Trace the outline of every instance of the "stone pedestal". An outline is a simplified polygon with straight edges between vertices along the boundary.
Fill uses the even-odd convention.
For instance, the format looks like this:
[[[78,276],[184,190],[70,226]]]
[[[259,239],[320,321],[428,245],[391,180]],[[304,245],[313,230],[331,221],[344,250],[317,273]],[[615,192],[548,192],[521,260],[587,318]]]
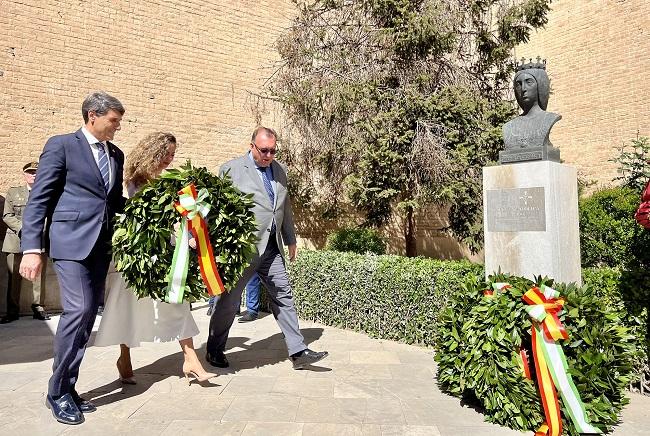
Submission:
[[[547,276],[559,282],[574,282],[581,285],[581,270],[578,216],[577,172],[574,167],[550,161],[538,161],[483,168],[484,227],[485,239],[485,264],[486,276],[499,270],[531,279],[538,275]]]

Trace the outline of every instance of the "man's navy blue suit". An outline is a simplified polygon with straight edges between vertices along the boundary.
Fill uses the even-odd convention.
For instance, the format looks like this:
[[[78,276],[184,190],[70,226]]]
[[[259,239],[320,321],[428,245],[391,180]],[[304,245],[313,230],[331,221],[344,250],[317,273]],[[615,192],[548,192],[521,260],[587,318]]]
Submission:
[[[82,131],[53,137],[47,142],[41,155],[37,175],[24,213],[21,234],[21,251],[41,249],[46,249],[54,263],[58,278],[63,312],[58,325],[54,345],[53,374],[49,382],[49,393],[54,399],[72,391],[77,380],[80,365],[94,322],[98,306],[103,300],[106,276],[110,259],[110,243],[112,235],[112,220],[115,214],[121,212],[124,206],[122,191],[124,156],[123,151],[107,141],[112,175],[112,183],[107,193],[101,174],[88,143]],[[49,241],[43,238],[49,232]],[[46,232],[46,222],[50,231]]]

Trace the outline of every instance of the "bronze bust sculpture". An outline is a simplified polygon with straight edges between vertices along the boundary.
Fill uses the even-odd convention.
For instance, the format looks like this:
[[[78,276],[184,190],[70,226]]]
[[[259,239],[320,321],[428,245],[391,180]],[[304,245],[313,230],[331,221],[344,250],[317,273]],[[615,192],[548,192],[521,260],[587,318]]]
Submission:
[[[559,150],[553,147],[549,139],[550,131],[554,124],[561,119],[561,115],[546,111],[549,97],[550,81],[546,72],[546,60],[542,63],[538,57],[536,62],[525,63],[525,58],[518,67],[513,82],[516,100],[523,111],[521,115],[507,122],[503,127],[505,150],[499,153],[499,163],[509,163],[536,160],[549,160],[559,162],[560,158]]]

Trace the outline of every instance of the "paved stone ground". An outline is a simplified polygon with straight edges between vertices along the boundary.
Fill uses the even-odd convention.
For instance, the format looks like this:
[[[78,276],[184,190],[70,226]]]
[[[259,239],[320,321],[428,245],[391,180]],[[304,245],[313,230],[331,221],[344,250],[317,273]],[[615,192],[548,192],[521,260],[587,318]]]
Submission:
[[[54,435],[65,434],[112,435],[194,435],[406,435],[493,436],[523,434],[484,422],[481,414],[439,391],[434,380],[435,369],[431,350],[387,341],[371,339],[362,334],[305,322],[300,324],[311,349],[330,351],[330,356],[311,371],[294,371],[286,357],[286,348],[273,317],[268,315],[252,323],[234,325],[230,335],[228,356],[232,368],[219,371],[220,376],[203,385],[194,382],[189,386],[181,376],[182,355],[178,343],[148,344],[132,351],[137,386],[122,386],[117,380],[115,362],[119,353],[118,347],[89,347],[81,369],[77,390],[99,406],[98,411],[86,415],[86,422],[78,427],[58,424],[44,405],[44,393],[51,370],[52,336],[59,317],[44,323],[27,318],[0,327],[0,435]],[[650,424],[650,398],[632,394],[631,403],[624,412],[622,422],[613,435],[645,435]],[[196,308],[193,313],[202,333],[194,340],[200,357],[204,357],[208,323],[204,308]]]

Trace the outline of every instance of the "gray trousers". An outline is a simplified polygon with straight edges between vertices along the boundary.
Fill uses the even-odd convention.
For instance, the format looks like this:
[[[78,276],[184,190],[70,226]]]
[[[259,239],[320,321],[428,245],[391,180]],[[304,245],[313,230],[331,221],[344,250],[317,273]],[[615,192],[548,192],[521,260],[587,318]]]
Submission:
[[[304,338],[299,329],[299,324],[284,259],[281,255],[274,237],[269,242],[264,253],[253,261],[251,265],[245,270],[233,289],[222,294],[215,304],[209,326],[209,334],[206,347],[208,353],[215,354],[219,351],[223,352],[225,349],[229,331],[233,323],[242,292],[251,277],[257,272],[268,293],[273,314],[284,336],[289,355],[297,353],[307,348],[304,342]]]

